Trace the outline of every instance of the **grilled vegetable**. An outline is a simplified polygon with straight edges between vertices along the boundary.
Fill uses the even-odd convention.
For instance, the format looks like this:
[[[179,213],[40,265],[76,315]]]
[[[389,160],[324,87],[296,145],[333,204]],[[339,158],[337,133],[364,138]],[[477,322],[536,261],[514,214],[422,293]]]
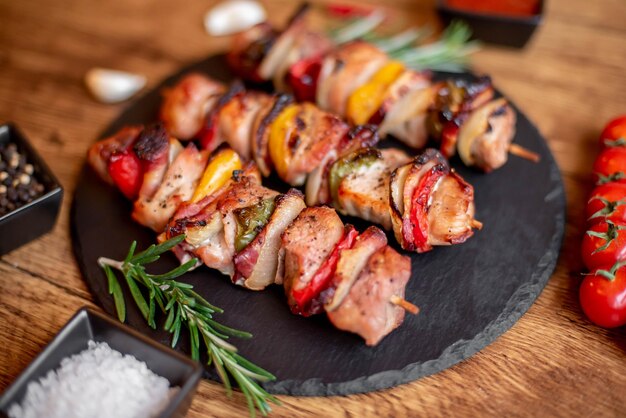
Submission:
[[[381,158],[381,154],[378,150],[371,148],[363,148],[337,160],[330,168],[329,177],[329,185],[331,196],[338,210],[342,210],[339,201],[338,191],[340,183],[346,176],[362,167],[367,167],[372,165],[377,159]]]
[[[143,173],[140,160],[132,150],[126,150],[126,151],[115,153],[110,156],[108,167],[108,172],[114,183],[127,198],[131,200],[137,197],[141,186]]]
[[[375,112],[380,108],[383,102],[386,92],[390,86],[401,74],[404,70],[404,66],[400,63],[395,61],[391,61],[383,66],[369,81],[356,89],[349,97],[347,106],[346,115],[347,119],[351,122],[358,125],[367,123]]]
[[[233,212],[237,223],[237,230],[235,238],[235,250],[238,252],[242,251],[259,233],[267,223],[271,215],[275,208],[275,204],[274,199],[264,199],[254,205],[238,209]]]
[[[201,179],[192,196],[191,202],[195,203],[206,197],[211,195],[225,184],[232,176],[233,172],[242,168],[242,164],[238,154],[230,149],[223,149],[215,154],[211,159],[205,169]]]

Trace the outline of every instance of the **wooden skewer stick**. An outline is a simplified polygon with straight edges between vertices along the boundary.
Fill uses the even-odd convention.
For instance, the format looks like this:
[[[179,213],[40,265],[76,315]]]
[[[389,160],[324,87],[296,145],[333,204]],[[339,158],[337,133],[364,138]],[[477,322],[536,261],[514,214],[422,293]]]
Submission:
[[[483,226],[483,223],[475,219],[472,219],[470,222],[471,227],[475,229],[481,230]]]
[[[509,147],[509,152],[512,154],[524,159],[537,163],[540,161],[540,155],[521,146],[514,143],[511,143]]]
[[[415,315],[419,313],[419,307],[418,307],[404,299],[396,295],[393,295],[390,299],[391,303],[398,306],[402,308],[408,312]]]

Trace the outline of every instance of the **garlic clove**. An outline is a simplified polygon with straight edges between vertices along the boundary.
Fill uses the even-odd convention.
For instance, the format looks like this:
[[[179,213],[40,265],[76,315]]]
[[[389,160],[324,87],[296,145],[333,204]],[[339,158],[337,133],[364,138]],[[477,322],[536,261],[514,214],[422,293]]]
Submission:
[[[204,19],[204,25],[207,32],[213,36],[221,36],[233,34],[242,31],[266,20],[266,13],[261,4],[256,1],[250,0],[227,0],[217,5],[207,12]]]
[[[145,76],[122,71],[100,68],[93,68],[86,73],[85,78],[85,84],[93,96],[101,102],[110,104],[120,102],[128,99],[134,95],[146,85],[147,80]]]

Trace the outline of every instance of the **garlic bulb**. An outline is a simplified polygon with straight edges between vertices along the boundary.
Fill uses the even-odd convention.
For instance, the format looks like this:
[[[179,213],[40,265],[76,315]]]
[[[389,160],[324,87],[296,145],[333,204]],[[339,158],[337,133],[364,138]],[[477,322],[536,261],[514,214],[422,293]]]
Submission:
[[[98,100],[104,103],[117,103],[125,100],[131,97],[143,88],[146,84],[147,80],[145,76],[121,71],[101,68],[93,68],[86,73],[85,80],[85,84],[94,97]]]
[[[217,5],[207,12],[204,19],[205,30],[212,36],[220,36],[233,34],[242,31],[266,20],[266,14],[261,4],[256,1],[250,0],[227,0]]]

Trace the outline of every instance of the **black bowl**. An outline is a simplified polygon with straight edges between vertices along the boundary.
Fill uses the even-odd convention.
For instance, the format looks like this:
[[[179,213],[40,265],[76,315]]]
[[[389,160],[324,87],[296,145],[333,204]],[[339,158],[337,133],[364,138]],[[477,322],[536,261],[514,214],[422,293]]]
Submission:
[[[461,20],[467,22],[472,29],[474,39],[478,39],[490,43],[519,48],[523,47],[527,42],[537,27],[541,24],[543,15],[544,5],[544,0],[539,1],[537,14],[528,16],[519,16],[492,14],[471,11],[450,6],[446,0],[437,0],[437,10],[443,21],[448,24],[453,20]]]
[[[157,418],[184,417],[190,405],[202,372],[202,365],[167,347],[159,344],[111,318],[87,308],[81,308],[3,394],[0,400],[0,414],[6,414],[13,403],[22,401],[29,383],[37,380],[44,376],[51,370],[58,368],[63,358],[76,354],[88,348],[88,341],[105,342],[113,349],[125,354],[129,354],[146,363],[149,369],[168,380],[171,386],[177,386],[181,388]]]
[[[34,200],[0,217],[0,255],[7,253],[28,242],[50,231],[56,222],[63,195],[63,189],[43,160],[22,134],[18,130],[14,125],[10,124],[0,125],[0,143],[16,143],[19,152],[25,155],[27,160],[34,168],[33,176],[44,185],[44,193]]]

